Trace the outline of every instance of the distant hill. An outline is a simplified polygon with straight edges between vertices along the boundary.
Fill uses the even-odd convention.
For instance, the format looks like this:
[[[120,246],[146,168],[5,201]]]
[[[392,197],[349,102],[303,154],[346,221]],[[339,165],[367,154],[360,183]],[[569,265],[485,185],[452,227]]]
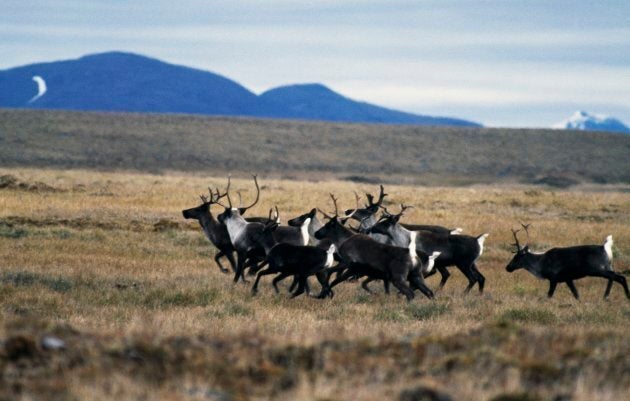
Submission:
[[[74,60],[29,65],[0,72],[0,106],[27,108],[139,112],[155,112],[234,115],[259,115],[263,113],[256,95],[235,82],[213,73],[164,63],[154,59],[126,53],[113,52],[87,56]],[[33,102],[29,102],[37,93],[37,86],[32,79],[35,75],[45,82],[47,92]]]
[[[212,175],[261,173],[266,176],[321,180],[336,178],[373,183],[411,183],[429,185],[453,185],[477,183],[519,182],[566,186],[581,182],[610,183],[630,183],[630,171],[627,167],[630,136],[598,132],[562,131],[547,129],[516,129],[362,124],[165,114],[109,113],[0,109],[0,167],[40,167],[109,170],[134,170],[154,172],[185,171],[195,175]]]
[[[110,52],[86,56],[73,60],[34,64],[0,71],[0,107],[97,111],[109,111],[171,113],[304,119],[330,121],[396,123],[403,124],[479,126],[475,123],[459,119],[424,116],[401,112],[351,100],[321,85],[297,85],[273,89],[259,96],[237,83],[225,77],[206,71],[171,64],[139,55],[120,52]]]
[[[432,125],[445,125],[468,126],[475,125],[469,121],[451,118],[422,116],[393,110],[373,105],[368,103],[355,101],[343,96],[320,84],[302,84],[279,87],[265,92],[260,97],[267,102],[277,105],[282,114],[274,115],[278,117],[316,120],[385,123]]]
[[[560,129],[585,130],[598,131],[603,131],[625,133],[630,134],[630,128],[623,124],[620,120],[607,116],[595,114],[590,114],[584,111],[577,111],[569,118],[553,126],[553,128]]]

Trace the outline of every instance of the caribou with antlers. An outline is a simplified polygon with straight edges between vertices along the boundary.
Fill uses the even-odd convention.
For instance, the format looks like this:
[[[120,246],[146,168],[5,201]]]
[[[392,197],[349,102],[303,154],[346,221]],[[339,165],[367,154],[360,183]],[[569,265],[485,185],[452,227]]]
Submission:
[[[349,214],[340,217],[338,212],[337,201],[333,194],[330,194],[335,208],[335,215],[327,216],[330,220],[314,234],[317,239],[329,238],[335,246],[342,263],[348,267],[357,266],[364,266],[387,278],[410,302],[414,297],[414,289],[418,289],[429,298],[433,298],[433,293],[425,284],[420,271],[420,264],[415,249],[397,247],[380,243],[366,235],[356,233],[344,226],[345,221],[351,218],[358,209],[358,198],[357,202],[357,208]],[[350,271],[343,274],[349,277],[354,274]],[[427,261],[429,256],[423,255]],[[411,284],[411,289],[407,282],[407,281]]]
[[[236,269],[236,263],[234,257],[235,248],[233,246],[226,226],[212,215],[211,208],[212,204],[219,204],[219,200],[227,196],[227,192],[220,194],[218,188],[214,191],[208,186],[209,197],[204,195],[200,195],[202,203],[196,207],[181,211],[185,219],[194,219],[198,220],[206,236],[218,250],[214,258],[221,272],[227,273],[228,269],[224,268],[220,261],[223,257],[227,258],[233,271]],[[261,222],[266,221],[266,218],[255,217],[245,218],[249,222]],[[241,214],[244,214],[247,210],[258,202],[259,198],[259,192],[253,204],[248,207],[239,209]]]
[[[228,205],[221,204],[218,200],[215,202],[224,208],[224,212],[218,216],[218,220],[226,226],[229,238],[237,254],[236,266],[234,279],[234,283],[241,279],[246,282],[244,274],[245,267],[249,265],[254,265],[264,262],[265,254],[264,250],[254,238],[262,232],[265,224],[258,222],[249,222],[242,216],[248,209],[252,207],[259,201],[260,191],[256,175],[253,175],[254,182],[256,187],[257,193],[255,201],[250,206],[237,208],[233,206],[230,194],[231,179],[229,177],[225,195],[228,201]]]
[[[378,200],[374,203],[374,195],[367,193],[365,195],[369,202],[363,208],[359,208],[353,216],[353,219],[361,222],[357,230],[362,233],[369,233],[371,237],[382,243],[387,243],[390,241],[389,237],[375,232],[371,231],[371,227],[379,221],[376,216],[379,209],[383,209],[383,200],[389,195],[384,192],[384,186],[380,184],[380,190]],[[462,228],[448,228],[437,225],[427,225],[400,223],[404,228],[411,231],[428,231],[440,234],[458,234],[462,232]],[[346,214],[352,213],[351,209],[345,211]]]
[[[397,214],[391,214],[385,208],[382,218],[371,228],[371,232],[387,235],[395,246],[408,247],[413,241],[415,250],[419,253],[431,254],[439,251],[439,256],[435,261],[435,266],[442,276],[440,287],[444,286],[450,274],[446,268],[450,266],[456,266],[467,278],[469,282],[465,292],[469,291],[477,283],[481,294],[484,288],[485,278],[479,271],[476,265],[476,261],[483,252],[483,248],[487,233],[475,237],[464,235],[444,233],[439,234],[434,232],[419,230],[409,230],[402,226],[399,221],[404,212],[411,207],[401,204],[401,211]],[[431,271],[426,271],[425,276],[431,275]]]
[[[517,235],[521,230],[511,230],[515,241],[515,255],[506,267],[507,272],[512,272],[520,268],[524,268],[538,278],[549,280],[550,284],[547,297],[553,297],[557,284],[565,282],[575,298],[579,299],[578,291],[574,284],[574,280],[589,276],[606,278],[608,281],[604,295],[604,299],[609,296],[614,281],[618,282],[624,289],[626,297],[630,300],[630,292],[625,277],[613,271],[612,265],[613,255],[612,250],[613,240],[612,235],[607,236],[603,245],[585,245],[551,249],[543,253],[530,252],[528,244],[521,246]],[[521,224],[529,240],[528,225]]]

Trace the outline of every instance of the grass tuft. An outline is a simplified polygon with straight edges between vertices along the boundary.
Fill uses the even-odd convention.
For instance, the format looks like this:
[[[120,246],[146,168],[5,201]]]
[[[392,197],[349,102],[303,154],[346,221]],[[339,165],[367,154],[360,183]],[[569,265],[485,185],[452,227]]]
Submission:
[[[544,325],[550,324],[556,321],[556,316],[551,312],[547,310],[527,308],[519,308],[515,309],[508,309],[500,316],[499,320],[509,322],[519,322],[532,323]]]
[[[436,318],[440,316],[449,312],[449,306],[446,304],[434,302],[418,305],[413,304],[408,306],[406,309],[406,313],[412,318],[416,320],[427,320]]]
[[[16,239],[25,237],[28,235],[28,231],[22,228],[17,228],[10,225],[4,223],[0,223],[0,237],[7,238]]]

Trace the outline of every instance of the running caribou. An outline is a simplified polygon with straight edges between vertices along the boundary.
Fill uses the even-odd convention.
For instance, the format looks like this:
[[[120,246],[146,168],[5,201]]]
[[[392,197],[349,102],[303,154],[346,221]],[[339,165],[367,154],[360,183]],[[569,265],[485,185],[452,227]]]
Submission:
[[[270,210],[270,218],[261,233],[255,234],[254,238],[259,241],[265,250],[268,267],[258,273],[251,290],[253,295],[257,293],[258,284],[262,276],[272,274],[278,274],[271,283],[278,294],[277,283],[287,277],[294,276],[294,282],[299,286],[292,294],[292,298],[301,294],[305,291],[309,292],[307,279],[310,275],[315,275],[322,287],[319,297],[333,296],[328,284],[328,273],[324,270],[331,267],[334,261],[333,256],[335,249],[334,245],[330,245],[329,249],[325,250],[318,247],[305,245],[298,245],[277,242],[273,234],[278,227],[278,223],[271,216]]]
[[[209,198],[204,195],[200,195],[202,203],[195,207],[183,210],[182,214],[185,219],[196,219],[200,224],[206,236],[210,241],[218,250],[214,259],[221,272],[228,273],[228,269],[224,268],[220,261],[223,257],[227,258],[233,271],[237,270],[234,255],[235,249],[230,239],[226,226],[215,218],[212,213],[211,208],[213,204],[218,204],[219,200],[227,195],[227,193],[220,194],[217,188],[214,193],[208,186]],[[258,192],[256,199],[252,205],[244,208],[240,207],[240,213],[243,214],[258,202],[259,198]],[[262,218],[255,217],[245,219],[249,222],[261,221]]]
[[[401,211],[397,214],[391,214],[385,209],[382,218],[371,228],[371,232],[389,236],[395,246],[408,247],[415,241],[415,251],[430,254],[437,251],[441,253],[435,261],[435,267],[442,277],[440,284],[440,289],[444,286],[450,275],[446,267],[455,266],[465,275],[469,282],[465,290],[467,293],[477,282],[479,289],[479,293],[483,293],[485,278],[479,271],[476,265],[476,260],[482,255],[487,232],[476,237],[458,234],[441,233],[419,230],[410,230],[401,225],[399,221],[405,210],[411,206],[401,205]],[[431,275],[430,271],[425,276]]]
[[[550,284],[547,296],[552,298],[558,283],[565,283],[575,298],[579,299],[578,291],[574,284],[574,280],[589,276],[606,278],[608,282],[604,294],[604,299],[609,296],[614,281],[618,282],[624,289],[626,297],[630,300],[630,292],[625,277],[613,271],[612,265],[613,255],[612,249],[613,241],[612,235],[608,235],[602,245],[585,245],[551,249],[543,253],[537,253],[529,251],[529,245],[521,246],[517,235],[520,230],[511,230],[515,241],[515,255],[506,267],[507,272],[512,272],[520,268],[524,268],[538,278],[549,280]],[[521,224],[529,239],[528,225]]]
[[[408,248],[398,247],[380,243],[366,235],[356,233],[344,226],[345,220],[351,218],[358,208],[348,215],[339,216],[335,195],[330,194],[335,207],[335,213],[324,226],[314,234],[317,239],[329,238],[335,246],[342,263],[349,267],[355,265],[367,267],[384,276],[410,301],[415,297],[413,289],[418,289],[427,297],[431,299],[434,297],[433,293],[425,284],[420,271],[420,261],[414,247],[410,245]],[[353,275],[351,271],[343,273],[348,277]],[[428,260],[428,255],[423,255],[425,260]],[[335,281],[341,280],[338,277]],[[411,288],[407,283],[411,283]]]

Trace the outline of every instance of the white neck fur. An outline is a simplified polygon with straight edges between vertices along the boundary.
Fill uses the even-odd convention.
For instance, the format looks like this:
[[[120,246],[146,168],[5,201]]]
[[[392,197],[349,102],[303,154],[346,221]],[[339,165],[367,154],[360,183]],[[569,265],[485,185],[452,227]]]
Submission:
[[[411,230],[410,235],[410,239],[408,247],[413,266],[417,266],[418,259],[416,251],[416,240],[417,232]]]
[[[307,218],[300,227],[300,231],[302,236],[303,245],[307,245],[309,241],[309,231],[308,231],[311,220],[311,218]]]
[[[429,273],[432,271],[435,264],[435,260],[441,253],[442,252],[434,251],[428,258],[428,264],[427,262],[426,272]]]
[[[335,246],[336,245],[332,244],[331,245],[327,251],[327,257],[325,267],[328,268],[332,267],[334,261],[334,257],[333,255],[335,251]]]

